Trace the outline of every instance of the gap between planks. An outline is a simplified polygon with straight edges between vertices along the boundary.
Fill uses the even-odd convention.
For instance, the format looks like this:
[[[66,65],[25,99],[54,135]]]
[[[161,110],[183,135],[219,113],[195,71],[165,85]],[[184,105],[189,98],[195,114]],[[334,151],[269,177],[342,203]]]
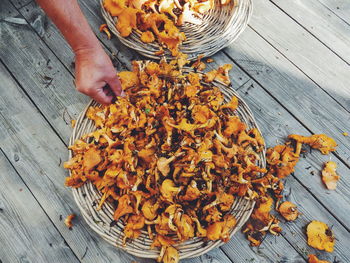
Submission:
[[[326,47],[332,52],[340,59],[346,63],[348,65],[350,65],[350,63],[346,60],[339,54],[334,50],[327,44],[317,36],[310,30],[295,18],[281,7],[273,0],[269,0],[272,4],[291,19],[297,24],[301,27],[316,39]],[[350,25],[343,20],[341,21],[343,21],[348,25]],[[332,13],[334,14],[333,11]]]
[[[321,203],[318,199],[319,202]],[[55,54],[55,55],[57,55]],[[106,45],[105,45],[106,46]],[[108,47],[107,48],[108,48]],[[56,57],[57,57],[57,56]],[[249,74],[248,74],[249,75]],[[250,76],[251,77],[251,76]]]
[[[40,208],[42,213],[43,213],[53,229],[58,232],[60,239],[61,237],[63,241],[66,245],[67,243],[65,239],[52,221],[31,191],[30,189],[22,178],[13,164],[6,154],[4,150],[0,147],[0,161],[3,155],[5,163],[7,160],[8,165],[13,169],[13,174],[18,177],[19,180],[28,191],[29,197],[30,195],[33,199],[34,207],[36,204]],[[71,248],[67,245],[68,248],[73,257],[74,258],[79,262],[81,262],[78,257]],[[52,247],[52,243],[50,243],[49,246]],[[22,187],[19,191],[23,191]],[[11,171],[7,171],[8,174]],[[20,243],[16,245],[20,246]],[[32,200],[28,200],[26,201],[30,201]],[[29,224],[29,219],[28,222]]]
[[[241,66],[239,62],[234,59],[226,50],[223,50],[223,53],[238,67],[253,80],[263,88],[276,102],[294,118],[306,129],[312,134],[316,134],[309,128],[308,128],[306,124],[296,116],[281,102],[280,102],[278,98],[272,94],[269,90],[264,87],[265,86],[251,74]],[[277,51],[301,72],[316,85],[319,87],[320,86],[316,83],[310,78],[300,69],[291,61],[287,58],[270,44],[269,42],[253,29],[252,30],[257,34],[272,47]],[[350,164],[349,164],[340,156],[335,152],[330,153],[335,156],[346,166],[350,169]],[[335,102],[345,110],[349,111],[342,106],[342,105],[326,92],[324,93],[328,95],[328,96],[332,98]]]
[[[322,204],[322,202],[320,202],[320,200],[319,200],[317,198],[318,202],[320,202]],[[56,57],[58,57],[59,60],[59,57],[55,53]],[[105,45],[107,49],[110,49]],[[252,77],[252,76],[250,76],[250,74],[248,74],[249,76]],[[274,98],[276,100],[276,98]],[[284,106],[281,104],[282,106]],[[237,64],[236,62],[235,62]],[[45,41],[44,41],[45,42]],[[46,43],[45,44],[46,44]],[[51,50],[51,49],[50,49]],[[67,67],[66,67],[67,68]],[[271,95],[271,94],[270,94]],[[294,117],[295,117],[295,116]],[[297,119],[297,118],[296,118]],[[299,122],[300,122],[300,121]],[[305,125],[304,125],[305,126]],[[305,186],[304,187],[305,187]],[[336,218],[336,217],[335,218]]]
[[[331,94],[327,91],[321,86],[311,77],[302,69],[297,65],[288,57],[277,48],[263,36],[258,32],[250,25],[247,26],[252,30],[260,37],[265,41],[275,50],[282,56],[287,60],[301,72],[310,80],[317,86],[326,94],[331,98],[341,107],[346,111],[350,114],[350,110],[348,109]],[[347,62],[343,60],[343,61],[349,65],[348,62]],[[225,54],[227,54],[226,51]]]

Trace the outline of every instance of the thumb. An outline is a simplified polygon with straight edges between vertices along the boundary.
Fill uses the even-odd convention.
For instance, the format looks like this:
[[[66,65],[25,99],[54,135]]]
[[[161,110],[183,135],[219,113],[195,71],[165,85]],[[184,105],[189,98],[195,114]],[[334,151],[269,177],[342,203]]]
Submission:
[[[90,95],[93,99],[102,104],[107,105],[112,103],[113,97],[114,96],[109,96],[104,92],[102,88],[98,88],[100,89],[96,89],[94,93]]]
[[[125,96],[123,90],[122,91],[122,86],[118,76],[116,75],[115,75],[107,81],[107,83],[112,91],[113,91],[116,96]]]

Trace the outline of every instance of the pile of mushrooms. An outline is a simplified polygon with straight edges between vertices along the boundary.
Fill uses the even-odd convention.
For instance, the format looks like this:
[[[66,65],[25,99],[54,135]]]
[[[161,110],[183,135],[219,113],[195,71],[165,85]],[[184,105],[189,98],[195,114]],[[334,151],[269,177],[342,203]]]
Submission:
[[[264,149],[264,140],[256,128],[249,129],[234,113],[239,103],[235,96],[226,104],[222,92],[212,82],[216,80],[229,83],[228,71],[232,66],[226,65],[202,75],[194,72],[183,73],[182,66],[187,62],[183,60],[175,60],[168,63],[163,60],[158,63],[154,62],[133,62],[133,71],[120,72],[119,75],[126,98],[117,97],[115,103],[107,106],[90,107],[87,112],[87,117],[95,122],[96,130],[83,136],[68,148],[73,151],[73,157],[63,165],[72,173],[66,180],[65,185],[76,188],[80,187],[87,182],[91,182],[103,195],[96,209],[101,209],[106,201],[115,205],[114,220],[124,222],[124,243],[140,236],[142,230],[146,230],[152,242],[152,248],[160,247],[160,255],[157,261],[170,262],[177,262],[179,257],[176,245],[195,236],[208,240],[220,240],[227,242],[236,222],[231,210],[236,198],[241,197],[257,201],[252,216],[243,229],[252,245],[258,246],[266,233],[278,234],[281,230],[278,219],[270,213],[275,199],[281,199],[283,184],[281,180],[293,172],[301,152],[301,143],[308,143],[326,153],[334,150],[335,142],[324,135],[316,135],[312,137],[290,136],[296,141],[295,145],[288,143],[267,150],[268,170],[257,166],[259,154]],[[281,214],[293,221],[299,214],[291,204],[280,209]],[[202,64],[197,61],[194,66]]]
[[[186,38],[184,33],[180,31],[179,26],[189,23],[199,25],[201,22],[202,15],[206,13],[214,7],[214,0],[200,1],[196,0],[132,0],[128,1],[124,0],[103,0],[103,7],[109,12],[112,17],[117,17],[116,27],[122,37],[128,37],[134,30],[139,33],[141,41],[145,43],[151,43],[157,40],[162,45],[170,50],[173,56],[179,55],[178,47]],[[220,5],[228,5],[231,0],[221,0]]]

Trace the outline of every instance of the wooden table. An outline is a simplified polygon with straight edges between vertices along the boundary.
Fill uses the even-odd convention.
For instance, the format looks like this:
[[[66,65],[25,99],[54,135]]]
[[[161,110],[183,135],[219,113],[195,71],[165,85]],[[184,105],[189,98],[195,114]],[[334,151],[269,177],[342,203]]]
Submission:
[[[302,214],[296,222],[282,223],[283,231],[279,237],[268,236],[259,248],[250,248],[242,233],[238,233],[228,244],[205,255],[183,262],[305,262],[309,253],[314,253],[331,262],[350,262],[350,138],[341,133],[350,131],[350,2],[345,0],[309,0],[305,1],[265,0],[256,0],[253,17],[248,28],[234,44],[215,55],[213,67],[230,62],[235,66],[230,74],[235,88],[251,107],[269,147],[285,141],[287,135],[293,133],[308,135],[316,133],[324,133],[334,138],[339,144],[337,151],[327,157],[314,150],[298,163],[295,173],[286,180],[285,199],[297,204]],[[0,0],[0,246],[0,262],[130,262],[134,260],[141,262],[152,262],[135,258],[108,244],[93,232],[83,220],[72,196],[71,190],[64,186],[64,178],[68,175],[61,165],[68,158],[67,145],[71,132],[70,120],[75,118],[90,99],[76,92],[73,83],[73,53],[57,30],[33,0]],[[136,53],[124,47],[114,38],[109,41],[98,29],[102,22],[97,0],[81,0],[81,6],[94,30],[108,52],[112,54],[118,70],[129,68],[131,60],[140,58]],[[306,244],[305,227],[312,220],[320,220],[332,226],[337,239],[334,254],[317,251]],[[336,161],[341,179],[335,192],[326,190],[319,175],[324,162],[330,160]],[[62,220],[70,213],[77,213],[74,227],[69,231]]]

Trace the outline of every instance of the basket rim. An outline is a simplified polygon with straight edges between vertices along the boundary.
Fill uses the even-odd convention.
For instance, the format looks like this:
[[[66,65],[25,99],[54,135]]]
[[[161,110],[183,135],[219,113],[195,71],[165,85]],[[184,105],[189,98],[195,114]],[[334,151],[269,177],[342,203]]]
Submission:
[[[111,220],[109,214],[114,212],[112,206],[106,201],[101,210],[97,211],[93,203],[100,199],[102,194],[89,182],[78,188],[72,188],[73,197],[86,223],[98,234],[109,243],[137,257],[156,259],[159,255],[159,251],[155,249],[151,250],[150,247],[145,245],[145,240],[136,239],[131,242],[127,242],[125,246],[121,244],[123,233],[122,231],[124,226],[120,220],[116,223],[117,230],[110,226]],[[179,248],[179,253],[180,259],[196,257],[206,253],[213,249],[227,243],[220,240],[212,241],[208,241],[203,238],[196,237],[189,240],[190,245],[194,242],[193,244],[203,241],[203,243],[198,245],[198,249],[186,251],[186,241],[174,246]],[[242,108],[243,114],[247,114],[248,119],[242,119],[247,125],[247,127],[256,127],[261,134],[261,131],[255,119],[251,110],[247,104],[233,88],[231,84],[227,85],[219,81],[215,80],[211,83],[218,87],[224,93],[225,88],[230,97],[235,96],[239,99],[239,108]],[[86,118],[86,112],[90,106],[101,105],[92,99],[79,115],[77,119],[69,141],[69,145],[73,145],[76,139],[79,139],[89,125],[94,128],[92,121]],[[244,224],[249,218],[256,202],[252,200],[247,200],[243,197],[236,199],[230,211],[232,211],[243,202],[247,201],[239,211],[242,215],[237,219],[237,223],[230,233],[230,239]],[[259,166],[266,167],[266,158],[265,160],[266,145],[264,144],[262,152],[258,154],[262,157]],[[194,70],[184,66],[183,71],[188,73]],[[69,150],[69,160],[73,155],[72,150]],[[118,236],[117,239],[111,235],[111,231]],[[200,75],[205,73],[197,71]],[[101,217],[106,221],[101,221]],[[69,170],[69,175],[72,173]],[[147,235],[146,239],[149,239]]]
[[[205,23],[197,26],[186,22],[181,28],[181,32],[185,32],[187,28],[191,29],[191,33],[195,31],[192,27],[196,28],[196,33],[201,35],[192,39],[190,35],[186,34],[186,39],[179,48],[179,51],[187,55],[188,55],[188,60],[193,61],[200,55],[204,55],[205,58],[213,55],[222,49],[232,44],[247,27],[253,12],[253,0],[231,0],[231,3],[227,6],[216,5],[217,10],[232,7],[230,13],[228,13],[223,17],[210,16],[212,11],[202,16],[222,20],[221,23],[215,20],[215,23],[207,24]],[[155,55],[155,52],[159,51],[161,46],[157,41],[147,44],[142,42],[137,31],[133,30],[131,35],[125,38],[121,36],[115,25],[117,18],[110,15],[103,5],[103,0],[100,0],[101,12],[104,19],[109,29],[119,40],[124,45],[136,51],[145,57],[158,60],[164,57],[167,59],[172,59],[174,58],[168,49],[164,48],[164,54],[160,55]],[[200,31],[208,25],[209,31],[202,34]],[[222,21],[226,21],[224,25],[218,28],[217,24],[221,25]],[[214,0],[218,2],[220,0]]]

